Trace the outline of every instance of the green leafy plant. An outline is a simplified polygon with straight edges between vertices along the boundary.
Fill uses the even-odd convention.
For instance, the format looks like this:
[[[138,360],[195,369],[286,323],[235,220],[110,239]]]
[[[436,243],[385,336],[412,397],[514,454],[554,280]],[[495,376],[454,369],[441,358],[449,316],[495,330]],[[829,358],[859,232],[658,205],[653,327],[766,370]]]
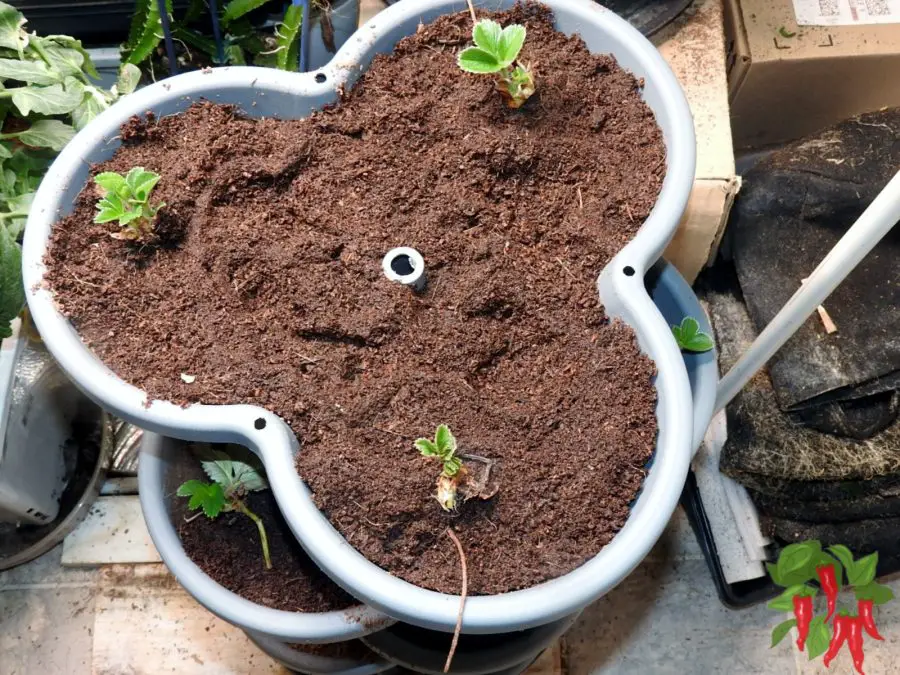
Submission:
[[[19,245],[35,190],[54,157],[78,131],[122,95],[130,93],[136,87],[140,74],[135,66],[123,65],[116,84],[109,91],[97,86],[92,81],[100,76],[80,41],[65,35],[39,36],[26,30],[26,17],[8,3],[0,2],[0,338],[11,335],[10,322],[23,308],[25,299],[21,276],[21,253]]]
[[[160,179],[160,175],[140,167],[134,167],[124,176],[114,172],[102,172],[93,179],[103,192],[103,196],[97,203],[98,212],[93,220],[98,223],[117,221],[122,229],[111,235],[116,238],[135,241],[147,238],[153,233],[153,221],[157,213],[166,204],[162,202],[155,205],[150,205],[150,196],[153,189]]]
[[[222,513],[235,511],[244,514],[254,522],[258,530],[266,569],[272,568],[266,531],[262,520],[246,506],[244,500],[249,493],[268,489],[268,483],[260,468],[255,467],[250,464],[232,459],[228,454],[220,451],[208,451],[201,464],[210,481],[190,480],[178,487],[176,494],[180,497],[189,498],[188,507],[191,511],[201,510],[209,519],[215,519]]]
[[[699,322],[692,317],[685,317],[682,321],[680,325],[671,327],[672,333],[680,349],[684,351],[700,353],[712,350],[714,347],[714,343],[710,335],[700,330]]]
[[[171,0],[167,0],[166,4],[174,39],[185,52],[178,58],[181,67],[197,66],[197,61],[189,50],[198,50],[204,62],[219,65],[252,65],[272,67],[289,71],[297,71],[300,29],[303,19],[301,6],[290,3],[285,7],[281,22],[272,28],[253,25],[250,19],[251,12],[267,6],[281,10],[285,3],[281,0],[231,0],[221,5],[219,18],[223,31],[222,39],[224,61],[220,62],[215,41],[204,31],[208,23],[208,8],[202,0],[192,0],[182,15],[175,16]],[[128,39],[122,46],[122,54],[127,63],[147,67],[152,73],[153,59],[164,36],[161,17],[157,0],[137,0]],[[313,4],[323,12],[323,34],[328,32],[329,22],[327,16],[328,4],[327,0],[313,0]]]
[[[523,25],[512,24],[503,28],[495,21],[485,19],[476,23],[473,28],[473,39],[475,46],[464,49],[458,56],[458,65],[464,71],[477,74],[495,74],[497,88],[506,101],[509,107],[520,108],[535,91],[534,77],[529,67],[518,63],[517,59],[526,38],[526,29]]]
[[[436,457],[442,464],[442,470],[437,480],[436,498],[444,510],[450,511],[455,509],[457,504],[457,493],[460,480],[465,471],[462,461],[457,454],[457,441],[446,424],[440,424],[436,430],[434,439],[422,438],[417,439],[414,444],[421,454],[426,457]]]

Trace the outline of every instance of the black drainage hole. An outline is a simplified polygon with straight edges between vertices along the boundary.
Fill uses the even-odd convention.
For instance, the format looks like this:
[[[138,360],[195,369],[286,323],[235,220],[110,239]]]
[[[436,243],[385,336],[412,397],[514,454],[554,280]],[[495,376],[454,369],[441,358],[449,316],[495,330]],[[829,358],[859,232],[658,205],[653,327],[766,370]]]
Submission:
[[[635,272],[634,268],[630,266],[626,266],[623,270],[624,274],[629,277],[634,276]]]
[[[324,83],[327,79],[326,75],[322,73],[319,73],[315,75],[315,81],[318,83]]]
[[[255,429],[260,430],[261,430],[265,429],[266,425],[266,420],[263,418],[257,418],[254,423],[254,425]]]
[[[401,276],[406,276],[411,274],[415,271],[410,256],[401,253],[392,259],[390,265],[392,270],[397,274]]]

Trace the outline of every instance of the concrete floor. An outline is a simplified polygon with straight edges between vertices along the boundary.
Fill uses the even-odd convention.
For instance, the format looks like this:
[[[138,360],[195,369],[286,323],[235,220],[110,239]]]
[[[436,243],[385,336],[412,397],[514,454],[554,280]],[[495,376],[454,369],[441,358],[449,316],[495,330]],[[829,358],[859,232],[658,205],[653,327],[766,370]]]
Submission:
[[[654,675],[730,674],[803,675],[853,672],[849,658],[843,653],[828,672],[819,663],[807,664],[805,655],[799,654],[788,639],[769,650],[771,628],[786,617],[760,606],[740,611],[727,610],[719,602],[704,561],[684,515],[679,510],[661,541],[640,567],[614,591],[587,609],[566,637],[568,669],[572,675],[595,673]],[[134,619],[118,639],[103,639],[103,659],[96,653],[100,640],[94,630],[118,630],[115,622],[103,621],[104,583],[109,594],[110,569],[71,569],[60,566],[61,548],[57,548],[34,562],[0,574],[0,675],[145,675],[156,674],[164,669],[137,667],[125,655],[144,646],[150,626],[140,601],[133,605]],[[885,642],[866,641],[866,672],[871,674],[900,672],[900,600],[882,607],[877,617]],[[282,672],[241,642],[237,647],[245,657],[189,671],[227,675],[254,675],[261,672]],[[197,656],[175,644],[165,672],[188,672],[177,664],[198,661]],[[210,615],[201,635],[230,639],[230,629]],[[129,582],[141,592],[140,573]],[[890,582],[900,597],[900,579]]]

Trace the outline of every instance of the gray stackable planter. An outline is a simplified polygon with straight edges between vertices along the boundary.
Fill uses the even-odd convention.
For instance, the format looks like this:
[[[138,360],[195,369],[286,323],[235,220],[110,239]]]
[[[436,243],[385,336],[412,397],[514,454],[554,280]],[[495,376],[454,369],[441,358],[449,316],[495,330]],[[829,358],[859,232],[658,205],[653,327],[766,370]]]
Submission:
[[[138,474],[141,507],[152,539],[162,559],[181,585],[202,605],[224,620],[266,640],[277,642],[320,644],[353,640],[386,627],[394,622],[371,608],[357,606],[344,610],[316,613],[301,613],[272,609],[252,602],[226,589],[203,572],[188,556],[184,550],[171,516],[170,509],[180,478],[175,475],[177,464],[189,452],[181,441],[146,432],[143,436]],[[341,668],[324,668],[325,657],[313,657],[284,647],[296,655],[295,669],[311,673],[345,673],[355,675],[370,675],[390,667],[389,663],[374,657],[371,663],[343,663]],[[300,667],[317,664],[323,667],[317,670]]]
[[[147,405],[145,393],[119,379],[84,345],[43,284],[43,258],[53,224],[72,209],[75,198],[88,180],[89,164],[108,159],[118,146],[119,127],[131,116],[153,111],[160,116],[178,113],[200,98],[237,105],[250,115],[298,118],[336,99],[338,87],[349,87],[376,54],[390,52],[400,39],[443,14],[466,10],[465,0],[403,0],[380,13],[358,30],[326,67],[308,74],[291,74],[268,69],[237,67],[185,74],[145,88],[116,103],[76,136],[54,162],[37,193],[24,240],[23,263],[28,302],[38,327],[55,358],[86,393],[120,417],[147,430],[182,439],[238,443],[256,451],[265,465],[274,495],[287,522],[309,555],[329,576],[365,604],[399,620],[428,629],[453,632],[457,619],[460,597],[421,589],[377,567],[352,548],[317,508],[293,465],[298,443],[290,428],[272,412],[250,405],[180,407],[160,400]],[[644,80],[643,95],[661,127],[667,151],[666,175],[657,203],[633,240],[605,267],[598,279],[598,293],[608,313],[633,327],[644,352],[656,363],[658,443],[642,489],[622,530],[593,558],[569,574],[528,589],[498,595],[473,597],[466,602],[462,630],[466,635],[515,632],[563,620],[610,590],[637,566],[658,539],[678,503],[695,445],[691,391],[685,364],[666,321],[644,288],[644,277],[673,237],[688,199],[695,169],[695,141],[690,113],[681,88],[657,50],[629,24],[591,0],[545,0],[555,13],[557,28],[566,33],[579,33],[593,52],[613,54],[620,64]],[[515,0],[476,0],[475,4],[491,9],[510,7]]]

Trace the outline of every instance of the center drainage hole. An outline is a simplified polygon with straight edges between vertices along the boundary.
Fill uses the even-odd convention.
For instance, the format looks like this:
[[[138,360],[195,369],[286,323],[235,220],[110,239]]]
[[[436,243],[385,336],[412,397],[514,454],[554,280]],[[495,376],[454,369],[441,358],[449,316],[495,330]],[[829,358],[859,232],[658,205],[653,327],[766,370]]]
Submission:
[[[315,81],[318,83],[324,83],[327,79],[326,75],[322,73],[319,73],[315,75]]]
[[[263,418],[257,418],[254,423],[254,427],[258,430],[262,430],[266,428],[266,420]]]
[[[629,276],[629,277],[634,276],[635,272],[634,268],[630,266],[627,266],[623,268],[624,275]]]
[[[392,259],[390,263],[391,269],[397,274],[401,276],[407,276],[411,274],[415,271],[410,256],[405,254],[400,254]]]

